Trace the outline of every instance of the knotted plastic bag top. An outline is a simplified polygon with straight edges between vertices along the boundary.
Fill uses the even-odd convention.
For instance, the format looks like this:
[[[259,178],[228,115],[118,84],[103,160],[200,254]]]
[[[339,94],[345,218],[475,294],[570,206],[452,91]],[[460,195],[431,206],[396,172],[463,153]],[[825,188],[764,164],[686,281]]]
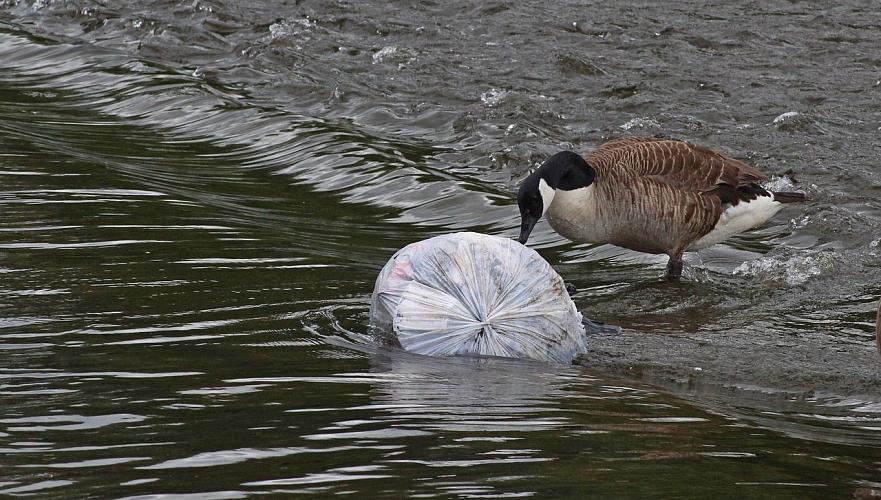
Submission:
[[[383,268],[377,279],[372,299],[370,320],[372,333],[384,344],[398,345],[408,351],[431,356],[467,355],[486,355],[562,362],[567,363],[587,350],[581,315],[569,297],[562,279],[543,258],[533,250],[511,239],[466,232],[439,236],[411,244],[398,251]]]

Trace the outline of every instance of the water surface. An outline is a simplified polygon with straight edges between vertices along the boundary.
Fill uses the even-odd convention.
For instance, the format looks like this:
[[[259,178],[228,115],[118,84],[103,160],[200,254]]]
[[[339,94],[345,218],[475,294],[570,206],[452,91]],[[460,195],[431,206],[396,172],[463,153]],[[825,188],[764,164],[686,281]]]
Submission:
[[[98,3],[0,1],[0,411],[0,494],[109,498],[192,494],[199,498],[230,498],[286,492],[383,497],[641,496],[818,498],[864,496],[881,489],[881,367],[873,340],[873,315],[881,290],[881,203],[878,6],[860,2],[810,4],[594,3],[441,3],[157,1]],[[370,293],[376,273],[395,249],[420,238],[466,229],[513,237],[520,220],[511,194],[528,170],[562,147],[582,151],[622,135],[666,135],[715,147],[773,174],[776,184],[808,192],[810,204],[785,209],[767,226],[689,258],[683,285],[659,283],[665,260],[609,246],[574,245],[540,224],[531,242],[579,291],[574,300],[587,315],[625,326],[621,336],[595,338],[584,361],[573,367],[494,359],[430,359],[374,348],[364,341]]]

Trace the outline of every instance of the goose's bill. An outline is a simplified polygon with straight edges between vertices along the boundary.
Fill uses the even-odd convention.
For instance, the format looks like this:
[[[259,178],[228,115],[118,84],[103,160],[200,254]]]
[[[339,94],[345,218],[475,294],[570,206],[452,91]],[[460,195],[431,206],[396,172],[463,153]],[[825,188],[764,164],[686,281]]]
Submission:
[[[529,236],[535,225],[538,221],[539,217],[531,217],[525,214],[522,219],[520,237],[519,235],[518,241],[522,244],[526,244]]]

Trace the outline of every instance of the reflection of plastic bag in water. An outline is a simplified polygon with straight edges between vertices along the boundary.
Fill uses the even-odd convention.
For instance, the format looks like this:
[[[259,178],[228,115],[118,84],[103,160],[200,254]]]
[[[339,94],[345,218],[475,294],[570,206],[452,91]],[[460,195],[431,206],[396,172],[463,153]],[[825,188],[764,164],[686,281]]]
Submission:
[[[372,332],[382,343],[400,346],[407,351],[434,356],[463,355],[488,355],[562,362],[567,363],[587,350],[581,315],[569,297],[562,279],[543,258],[533,250],[511,239],[465,232],[440,236],[410,244],[397,252],[384,267],[377,278],[371,304],[370,324]]]

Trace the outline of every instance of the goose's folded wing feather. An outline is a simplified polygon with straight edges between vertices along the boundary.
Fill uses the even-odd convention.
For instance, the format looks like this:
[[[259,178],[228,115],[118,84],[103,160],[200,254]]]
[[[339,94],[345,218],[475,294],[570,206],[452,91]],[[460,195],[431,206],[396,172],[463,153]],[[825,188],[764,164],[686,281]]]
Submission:
[[[623,173],[651,179],[677,189],[694,192],[707,192],[715,190],[723,185],[739,188],[752,185],[767,179],[767,176],[748,164],[725,156],[715,151],[678,140],[647,138],[622,138],[605,143],[587,156],[587,162],[596,168]]]

